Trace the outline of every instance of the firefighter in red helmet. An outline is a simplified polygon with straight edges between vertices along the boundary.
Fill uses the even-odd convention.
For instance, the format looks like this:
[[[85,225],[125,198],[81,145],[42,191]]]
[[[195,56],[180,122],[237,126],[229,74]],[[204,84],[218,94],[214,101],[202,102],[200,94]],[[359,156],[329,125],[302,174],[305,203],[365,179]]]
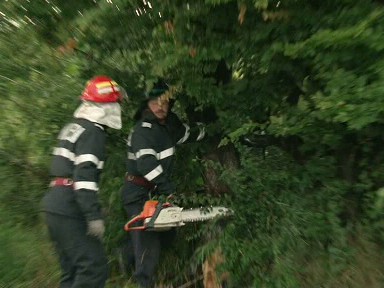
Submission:
[[[120,129],[122,125],[120,102],[123,98],[123,89],[114,81],[110,78],[105,76],[98,76],[88,81],[81,97],[82,103],[75,112],[73,120],[64,127],[59,134],[57,145],[53,150],[53,154],[50,171],[52,178],[49,190],[43,199],[43,209],[45,213],[49,234],[54,244],[59,257],[62,272],[60,288],[101,288],[105,286],[108,272],[106,255],[101,241],[105,230],[103,217],[98,199],[99,185],[99,179],[105,159],[106,128]]]

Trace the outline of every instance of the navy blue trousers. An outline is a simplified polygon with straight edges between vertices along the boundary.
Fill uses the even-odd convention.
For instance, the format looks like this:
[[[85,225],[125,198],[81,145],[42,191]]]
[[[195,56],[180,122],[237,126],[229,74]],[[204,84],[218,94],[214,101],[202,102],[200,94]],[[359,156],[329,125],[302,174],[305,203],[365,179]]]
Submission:
[[[58,255],[62,272],[60,286],[60,288],[104,288],[108,275],[108,271],[107,260],[102,243],[98,238],[86,235],[87,227],[85,220],[69,217],[52,213],[46,213],[46,223],[48,227],[49,235],[55,246],[56,251]]]
[[[135,282],[141,287],[146,288],[150,288],[154,287],[155,275],[156,269],[159,261],[160,251],[160,232],[138,231],[129,232],[132,241],[134,253],[135,262],[134,277]],[[145,200],[141,200],[135,202],[124,205],[128,218],[128,220],[142,212]]]

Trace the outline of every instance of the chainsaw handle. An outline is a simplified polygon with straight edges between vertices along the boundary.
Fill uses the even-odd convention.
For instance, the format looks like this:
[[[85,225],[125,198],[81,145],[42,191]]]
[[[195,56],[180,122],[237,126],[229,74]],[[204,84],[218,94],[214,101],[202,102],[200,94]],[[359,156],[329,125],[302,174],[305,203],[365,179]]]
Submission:
[[[125,224],[124,229],[125,231],[130,232],[128,231],[139,230],[144,230],[147,228],[144,225],[135,227],[132,227],[135,223],[145,219],[140,213],[139,215],[138,215],[134,217]]]
[[[124,229],[126,232],[137,230],[141,231],[153,226],[153,223],[162,209],[167,207],[171,207],[173,205],[168,202],[164,203],[155,203],[155,206],[151,205],[154,209],[146,211],[145,210],[145,209],[138,215],[134,217],[125,224]],[[148,219],[146,218],[151,218],[151,220],[146,224],[141,225],[143,226],[137,226],[133,227],[134,224],[142,220]],[[147,206],[150,207],[150,205]]]

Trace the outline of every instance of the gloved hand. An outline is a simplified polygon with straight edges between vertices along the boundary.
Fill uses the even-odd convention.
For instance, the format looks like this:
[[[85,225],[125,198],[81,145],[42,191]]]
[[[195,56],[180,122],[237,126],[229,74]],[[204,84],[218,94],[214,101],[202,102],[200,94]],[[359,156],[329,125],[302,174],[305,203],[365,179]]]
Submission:
[[[167,202],[170,202],[175,199],[175,195],[173,194],[169,194],[166,198]]]
[[[175,194],[159,194],[161,195],[156,195],[156,196],[152,198],[152,200],[156,200],[163,204],[171,204],[173,207],[175,200]]]
[[[175,190],[174,184],[170,182],[164,182],[166,183],[161,183],[161,184],[157,186],[157,193],[158,195],[162,195],[167,196],[173,194]]]
[[[96,219],[98,220],[92,220],[88,222],[88,228],[87,233],[88,235],[96,237],[102,240],[105,230],[104,220],[100,219]]]

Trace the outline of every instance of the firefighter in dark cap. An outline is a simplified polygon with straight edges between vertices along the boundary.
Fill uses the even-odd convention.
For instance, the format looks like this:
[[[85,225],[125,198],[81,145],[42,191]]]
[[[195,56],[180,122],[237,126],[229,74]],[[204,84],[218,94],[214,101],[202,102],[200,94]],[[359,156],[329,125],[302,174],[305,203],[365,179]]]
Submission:
[[[182,123],[176,114],[171,111],[173,100],[174,89],[160,79],[150,91],[135,117],[137,121],[127,140],[127,171],[125,177],[125,181],[122,191],[122,196],[128,219],[140,214],[146,201],[150,199],[151,195],[171,195],[176,191],[171,179],[171,175],[175,154],[175,146],[179,144],[201,140],[205,134],[205,130],[202,124],[189,125]],[[154,277],[160,254],[160,239],[162,232],[135,231],[129,232],[132,240],[135,261],[134,278],[140,287],[154,287]]]

